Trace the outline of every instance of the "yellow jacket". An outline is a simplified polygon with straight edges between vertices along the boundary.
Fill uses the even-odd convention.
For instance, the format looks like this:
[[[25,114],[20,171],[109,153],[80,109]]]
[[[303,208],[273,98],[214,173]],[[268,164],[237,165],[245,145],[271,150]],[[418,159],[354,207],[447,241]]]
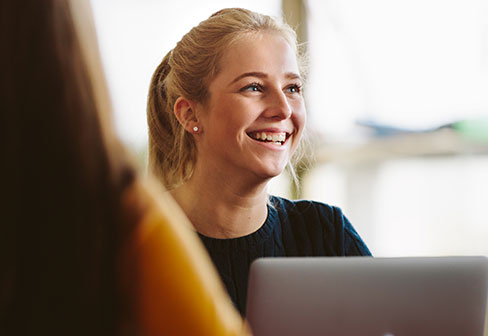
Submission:
[[[148,188],[136,182],[125,195],[124,203],[130,207],[142,205],[143,215],[125,255],[123,264],[136,271],[136,275],[127,275],[136,280],[135,293],[135,304],[139,315],[137,324],[143,335],[240,335],[247,334],[246,328],[240,316],[233,306],[223,287],[207,253],[188,220],[174,200],[167,194],[157,194]],[[138,265],[127,265],[134,262]]]

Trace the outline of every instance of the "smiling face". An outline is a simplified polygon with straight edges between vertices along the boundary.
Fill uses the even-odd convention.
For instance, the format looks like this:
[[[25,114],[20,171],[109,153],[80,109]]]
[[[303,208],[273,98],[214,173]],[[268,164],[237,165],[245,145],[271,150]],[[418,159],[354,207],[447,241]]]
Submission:
[[[217,170],[224,171],[239,177],[250,173],[262,179],[269,179],[281,173],[298,145],[305,122],[305,107],[301,91],[302,81],[300,77],[295,53],[285,39],[274,33],[258,33],[245,36],[232,44],[224,54],[219,64],[220,71],[209,85],[210,97],[206,104],[200,106],[199,121],[203,130],[197,137],[198,161],[213,165]]]

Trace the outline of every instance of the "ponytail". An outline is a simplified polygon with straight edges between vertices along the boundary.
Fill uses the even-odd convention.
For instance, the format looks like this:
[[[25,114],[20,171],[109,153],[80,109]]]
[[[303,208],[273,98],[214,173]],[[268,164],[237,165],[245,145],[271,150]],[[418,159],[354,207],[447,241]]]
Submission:
[[[195,144],[192,136],[185,131],[173,113],[173,107],[178,95],[169,93],[166,85],[170,80],[171,67],[169,62],[172,52],[171,50],[165,57],[154,73],[150,85],[147,110],[147,120],[149,128],[149,171],[157,177],[163,184],[166,188],[170,189],[176,186],[186,179],[191,175],[193,168],[192,162],[196,159],[196,153]]]

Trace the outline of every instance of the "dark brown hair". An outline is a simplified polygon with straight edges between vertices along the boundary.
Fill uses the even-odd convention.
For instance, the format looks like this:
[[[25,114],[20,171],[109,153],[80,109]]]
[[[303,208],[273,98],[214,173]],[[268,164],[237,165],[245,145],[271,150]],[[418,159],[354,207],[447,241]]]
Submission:
[[[117,335],[128,304],[119,293],[119,255],[138,215],[124,212],[121,203],[121,195],[134,181],[136,172],[109,126],[105,125],[94,82],[80,43],[80,36],[74,23],[70,3],[66,0],[23,0],[19,1],[0,1],[0,42],[2,49],[0,56],[0,102],[1,190],[3,195],[0,216],[0,335]]]

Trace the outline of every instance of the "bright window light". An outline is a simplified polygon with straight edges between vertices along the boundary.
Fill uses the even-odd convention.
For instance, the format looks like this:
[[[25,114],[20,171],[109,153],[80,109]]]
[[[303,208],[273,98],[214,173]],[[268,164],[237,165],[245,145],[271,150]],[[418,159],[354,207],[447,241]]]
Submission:
[[[488,2],[481,0],[412,0],[407,1],[373,0],[366,1],[360,0],[309,0],[308,4],[311,69],[308,91],[308,101],[311,123],[332,134],[348,132],[356,120],[370,120],[399,127],[423,129],[462,119],[488,115]]]

